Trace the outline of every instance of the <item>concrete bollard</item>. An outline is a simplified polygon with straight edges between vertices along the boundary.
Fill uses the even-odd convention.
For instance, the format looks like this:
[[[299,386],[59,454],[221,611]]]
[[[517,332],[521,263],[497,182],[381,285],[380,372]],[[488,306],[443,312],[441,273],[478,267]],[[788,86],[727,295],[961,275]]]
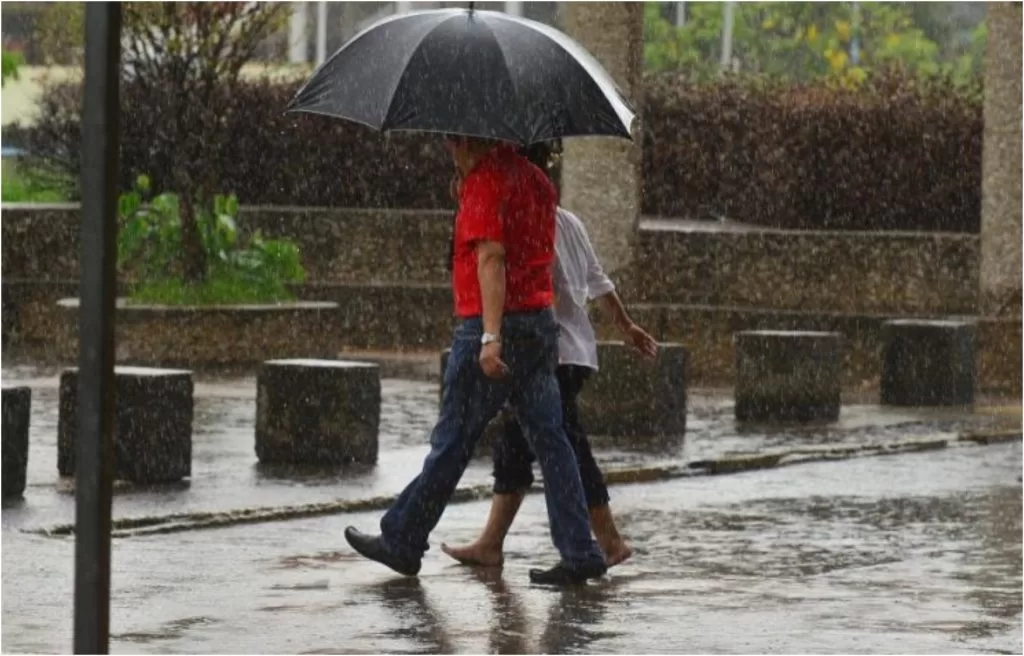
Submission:
[[[680,344],[661,344],[658,358],[653,362],[645,361],[636,355],[623,342],[599,342],[598,349],[600,370],[587,383],[579,399],[582,422],[587,431],[592,434],[615,437],[628,436],[680,436],[685,433],[686,419],[686,351]],[[481,444],[488,445],[500,436],[504,421],[513,420],[503,412],[489,425]],[[443,378],[450,350],[441,353],[440,370]]]
[[[598,342],[599,371],[588,380],[579,398],[581,421],[588,434],[615,437],[655,437],[684,436],[686,427],[687,398],[686,375],[687,354],[683,345],[672,343],[660,344],[658,357],[653,361],[645,361],[622,342]]]
[[[780,420],[793,421],[836,420],[840,413],[842,346],[842,335],[834,332],[782,331],[759,330],[738,332],[734,336],[736,356],[735,417],[742,421]]]
[[[881,400],[884,405],[905,406],[963,406],[973,404],[976,374],[975,361],[975,324],[970,321],[944,320],[892,320],[884,323],[882,328],[883,356],[881,386]]]
[[[26,475],[28,456],[31,401],[31,389],[27,387],[4,386],[2,390],[2,497],[19,497],[23,495],[26,484]]]
[[[192,373],[186,370],[117,366],[115,370],[114,478],[138,484],[168,483],[191,477],[192,425],[194,407]],[[61,476],[74,476],[76,460],[78,369],[67,369],[60,377],[58,427],[58,471]]]
[[[281,464],[335,465],[350,463],[373,464],[377,462],[379,446],[378,438],[381,408],[380,370],[378,364],[340,360],[289,359],[264,362],[258,374],[257,413],[255,435],[255,450],[260,463]]]

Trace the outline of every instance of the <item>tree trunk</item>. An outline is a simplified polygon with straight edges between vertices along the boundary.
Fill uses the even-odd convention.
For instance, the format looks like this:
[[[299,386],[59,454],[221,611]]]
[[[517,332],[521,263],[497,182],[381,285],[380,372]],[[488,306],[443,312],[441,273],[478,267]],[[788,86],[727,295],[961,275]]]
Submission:
[[[202,282],[205,278],[206,269],[205,254],[203,250],[198,229],[194,204],[190,188],[186,186],[179,197],[182,247],[182,273],[185,282],[192,284]]]

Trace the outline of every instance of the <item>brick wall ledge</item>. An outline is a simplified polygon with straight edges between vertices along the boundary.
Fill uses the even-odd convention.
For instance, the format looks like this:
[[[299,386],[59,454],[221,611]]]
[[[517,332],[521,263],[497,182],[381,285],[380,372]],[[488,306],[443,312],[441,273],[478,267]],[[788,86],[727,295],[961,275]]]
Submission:
[[[871,230],[804,229],[780,228],[751,224],[729,219],[721,221],[714,221],[652,216],[641,216],[639,223],[639,230],[648,232],[717,233],[754,233],[796,236],[811,234],[825,236],[863,238],[900,237],[934,237],[939,238],[976,240],[981,237],[976,233],[941,231]]]
[[[186,305],[170,305],[135,303],[131,303],[126,299],[119,297],[116,301],[116,309],[121,313],[129,314],[166,313],[239,312],[269,313],[274,312],[289,312],[299,310],[329,310],[338,308],[338,303],[323,301],[285,301],[274,303],[255,304],[251,303],[226,304]],[[58,308],[69,310],[78,310],[80,306],[80,298],[65,298],[57,301]]]

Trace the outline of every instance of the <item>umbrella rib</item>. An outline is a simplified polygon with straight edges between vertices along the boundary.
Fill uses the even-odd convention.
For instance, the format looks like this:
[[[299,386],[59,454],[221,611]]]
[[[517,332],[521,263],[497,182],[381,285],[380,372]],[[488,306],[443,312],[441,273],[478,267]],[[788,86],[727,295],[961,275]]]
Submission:
[[[450,10],[424,10],[388,16],[378,21],[360,32],[346,42],[340,47],[318,67],[314,71],[294,96],[286,111],[290,111],[294,105],[306,90],[309,85],[316,79],[317,75],[354,44],[369,33],[389,23],[416,17],[427,13],[439,14],[443,12],[450,15],[444,17],[445,21],[453,15],[458,15],[463,10],[454,9]]]
[[[510,72],[510,64],[504,48],[501,41],[492,26],[485,21],[484,24],[487,28],[496,45],[505,65],[503,70]],[[508,74],[508,82],[512,88],[514,97],[518,106],[520,103],[519,90],[516,86],[514,75]],[[519,134],[520,143],[528,141],[525,134]],[[523,107],[517,106],[517,115],[523,115]],[[495,18],[500,19],[505,17],[505,14],[500,14]],[[514,129],[511,132],[520,133],[520,130]]]
[[[506,20],[522,25],[542,34],[547,37],[584,68],[601,90],[616,114],[622,122],[629,134],[636,114],[630,102],[611,76],[597,60],[588,51],[562,32],[542,23],[521,17],[504,15]]]
[[[392,129],[388,126],[392,113],[392,108],[397,89],[401,84],[406,74],[408,65],[419,49],[424,41],[431,33],[445,22],[457,16],[464,14],[466,10],[456,9],[450,11],[447,15],[429,30],[425,31],[415,46],[408,50],[408,56],[404,58],[402,66],[403,74],[397,77],[393,86],[390,91],[388,104],[384,116],[380,128],[381,133]]]

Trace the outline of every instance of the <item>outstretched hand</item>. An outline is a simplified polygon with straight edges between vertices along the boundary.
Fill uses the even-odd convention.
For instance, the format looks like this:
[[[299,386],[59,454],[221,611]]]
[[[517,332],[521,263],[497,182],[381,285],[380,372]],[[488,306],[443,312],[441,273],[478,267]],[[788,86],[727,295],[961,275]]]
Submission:
[[[647,359],[654,359],[658,351],[658,345],[656,340],[639,326],[635,324],[631,324],[625,332],[625,341],[639,353],[643,357]]]

